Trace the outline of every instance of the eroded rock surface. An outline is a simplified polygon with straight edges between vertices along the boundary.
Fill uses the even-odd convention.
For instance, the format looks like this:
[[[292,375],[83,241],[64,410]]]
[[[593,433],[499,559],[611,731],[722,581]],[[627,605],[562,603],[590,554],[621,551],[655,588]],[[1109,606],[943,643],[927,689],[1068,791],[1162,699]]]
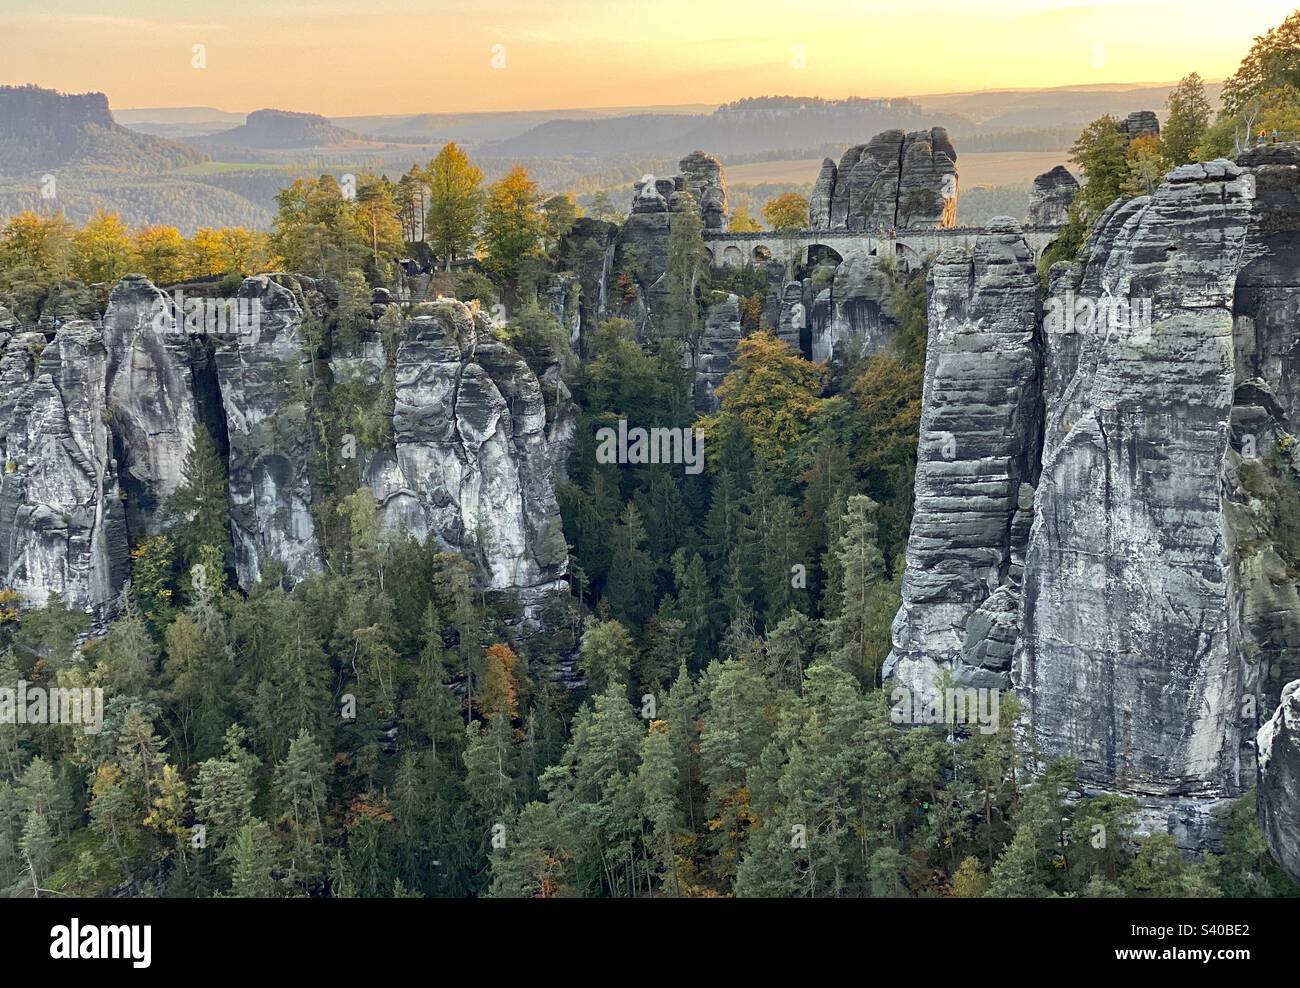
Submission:
[[[433,535],[450,550],[470,549],[479,558],[484,579],[491,589],[516,591],[524,598],[553,588],[565,571],[567,557],[553,485],[553,453],[547,439],[547,412],[540,381],[518,353],[492,336],[484,316],[456,301],[421,306],[404,327],[396,355],[395,456],[377,459],[366,475],[391,530],[404,529],[421,539]]]
[[[738,296],[729,293],[724,300],[712,303],[707,312],[699,346],[694,358],[694,399],[696,408],[705,411],[716,411],[719,404],[715,391],[735,365],[740,341],[743,335]]]
[[[1037,476],[1041,421],[1040,348],[1037,338],[1038,280],[1032,253],[1015,221],[1000,217],[990,225],[1000,231],[980,237],[971,256],[958,248],[941,252],[931,273],[929,332],[915,489],[915,511],[908,547],[901,606],[893,626],[893,646],[885,673],[917,687],[931,683],[942,667],[956,670],[959,680],[977,685],[1009,684],[1010,653],[1006,614],[1015,610],[1019,595],[1018,573],[1013,577],[1013,557],[1023,549],[1012,544],[1024,486],[1033,485]],[[978,622],[971,617],[995,593]]]
[[[1287,685],[1283,692],[1280,704],[1258,733],[1259,772],[1258,809],[1259,821],[1274,858],[1294,881],[1300,883],[1300,798],[1300,679]]]
[[[716,157],[698,149],[681,160],[679,164],[686,188],[691,194],[699,206],[706,230],[724,230],[728,213],[727,190],[720,161]]]
[[[1063,325],[1042,316],[1032,336],[1041,348],[1041,378],[1015,407],[1033,408],[1017,426],[1006,416],[1003,434],[1033,449],[1035,431],[1042,436],[1038,465],[1024,467],[1015,511],[997,488],[1006,540],[988,543],[998,524],[976,514],[988,491],[962,487],[963,435],[935,423],[979,421],[988,401],[935,385],[951,353],[945,313],[966,294],[948,256],[935,264],[916,507],[890,668],[902,681],[917,683],[945,668],[970,685],[1001,685],[1006,672],[1025,702],[1027,722],[1044,757],[1076,756],[1086,787],[1137,795],[1143,826],[1166,829],[1188,850],[1214,846],[1219,808],[1254,784],[1256,712],[1273,710],[1283,682],[1300,675],[1300,604],[1296,591],[1299,549],[1288,534],[1300,471],[1290,430],[1295,311],[1296,152],[1273,148],[1240,164],[1216,161],[1175,168],[1152,196],[1116,203],[1097,220],[1079,263],[1055,265],[1050,274],[1046,312],[1054,301],[1147,301],[1150,318]],[[976,356],[960,380],[969,385],[992,373],[991,360]],[[1024,312],[1024,303],[1008,298],[995,307],[1002,318]],[[945,462],[935,436],[952,432],[953,464]],[[978,307],[967,306],[965,319],[980,323]]]
[[[824,162],[810,201],[810,222],[815,229],[873,230],[917,226],[950,226],[955,223],[957,183],[956,153],[945,129],[937,127],[926,131],[887,130],[874,136],[869,142],[849,148],[836,166],[828,160]]]
[[[228,485],[236,570],[240,584],[246,588],[260,580],[264,565],[272,560],[283,565],[288,579],[294,581],[320,569],[322,560],[312,509],[310,465],[314,440],[308,417],[313,378],[313,362],[304,321],[314,317],[300,282],[278,276],[261,276],[244,281],[239,298],[261,306],[257,332],[243,333],[216,353],[216,362],[229,439]]]
[[[6,585],[20,593],[28,605],[41,606],[56,592],[69,606],[101,615],[117,601],[129,571],[126,521],[110,434],[105,418],[108,357],[100,329],[80,319],[63,325],[47,345],[42,333],[20,334],[9,341],[0,364],[0,378],[6,387],[6,398],[0,412],[5,458],[4,474],[0,481],[0,571]]]
[[[1068,221],[1069,207],[1080,187],[1078,182],[1065,166],[1059,165],[1034,179],[1030,193],[1027,219],[1029,224],[1035,226],[1064,226]]]

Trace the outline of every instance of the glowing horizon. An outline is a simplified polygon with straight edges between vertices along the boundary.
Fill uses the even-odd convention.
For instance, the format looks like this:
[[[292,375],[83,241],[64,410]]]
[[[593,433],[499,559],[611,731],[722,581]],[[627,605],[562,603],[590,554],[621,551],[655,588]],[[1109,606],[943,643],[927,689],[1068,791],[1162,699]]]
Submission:
[[[987,90],[1172,83],[1193,70],[1209,81],[1230,76],[1256,36],[1280,23],[1294,7],[1274,0],[1243,0],[1225,18],[1221,4],[1201,0],[1005,0],[976,7],[954,0],[845,0],[818,10],[779,0],[705,6],[681,0],[663,0],[651,8],[631,0],[556,0],[546,6],[524,0],[193,0],[182,10],[165,0],[8,0],[0,18],[0,83],[31,83],[68,92],[104,91],[114,109],[205,106],[238,113],[268,107],[338,116],[718,104],[749,96],[915,96]],[[205,67],[195,69],[194,45],[202,45]]]

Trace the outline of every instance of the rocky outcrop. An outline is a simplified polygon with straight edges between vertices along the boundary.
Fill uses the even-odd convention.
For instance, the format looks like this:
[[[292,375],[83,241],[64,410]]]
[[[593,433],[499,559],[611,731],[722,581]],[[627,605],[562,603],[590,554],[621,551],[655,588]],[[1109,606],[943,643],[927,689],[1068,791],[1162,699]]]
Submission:
[[[1254,378],[1262,379],[1278,402],[1281,426],[1290,431],[1300,430],[1300,336],[1293,330],[1300,320],[1300,152],[1295,144],[1270,144],[1247,150],[1237,161],[1250,169],[1255,181],[1255,203],[1234,299],[1234,357],[1238,382]]]
[[[721,162],[715,157],[697,149],[681,160],[679,164],[686,188],[699,206],[706,230],[724,230],[728,213],[727,192]]]
[[[667,291],[665,282],[671,221],[669,198],[676,192],[676,182],[648,179],[637,184],[630,214],[618,234],[615,268],[628,274],[635,279],[637,290],[635,303],[627,314],[634,322],[639,336],[653,335],[659,330],[666,309]]]
[[[202,340],[186,332],[183,313],[176,313],[173,301],[141,275],[127,275],[113,288],[104,318],[103,339],[107,355],[106,416],[111,431],[132,532],[154,533],[160,524],[158,514],[166,499],[181,485],[183,465],[200,424],[198,375],[209,369],[209,353]]]
[[[971,256],[954,247],[939,254],[931,274],[928,344],[915,487],[915,507],[902,590],[902,604],[893,624],[893,645],[885,673],[918,687],[932,682],[941,668],[953,669],[963,685],[1009,685],[1011,633],[1007,616],[1018,608],[1024,515],[1037,474],[1042,411],[1039,378],[1042,355],[1037,337],[1038,281],[1033,255],[1017,223],[1002,217],[989,224],[995,232],[979,237]]]
[[[1118,125],[1121,132],[1128,142],[1143,135],[1159,135],[1160,130],[1158,120],[1154,111],[1146,110],[1130,112]]]
[[[229,440],[228,485],[236,570],[240,584],[247,588],[259,581],[266,562],[281,563],[288,581],[296,581],[321,568],[321,552],[312,511],[310,468],[314,439],[308,415],[312,392],[314,362],[304,321],[320,317],[311,309],[303,286],[310,283],[282,276],[261,276],[244,281],[239,298],[261,308],[257,332],[239,334],[232,344],[217,350],[216,363]]]
[[[1128,333],[1092,333],[1064,396],[1069,418],[1049,433],[1026,567],[1016,682],[1028,700],[1036,737],[1046,754],[1072,754],[1081,760],[1086,780],[1157,796],[1234,796],[1251,780],[1242,770],[1241,675],[1228,631],[1230,586],[1219,480],[1227,449],[1227,424],[1233,400],[1231,309],[1238,254],[1245,236],[1253,186],[1234,165],[1219,162],[1176,169],[1150,200],[1136,200],[1104,225],[1090,257],[1083,284],[1100,295],[1151,298],[1153,324]]]
[[[577,220],[563,241],[560,252],[564,265],[576,275],[576,285],[566,285],[560,298],[551,295],[551,311],[570,327],[570,344],[576,353],[586,356],[587,343],[614,303],[610,296],[619,230],[618,225],[591,218],[584,217]],[[574,323],[574,301],[576,287],[576,327]]]
[[[693,387],[695,407],[702,411],[716,411],[719,403],[715,393],[718,386],[735,365],[740,341],[743,335],[738,297],[734,294],[727,294],[724,300],[713,302],[709,307],[698,347],[693,359],[694,381]]]
[[[537,377],[517,352],[493,337],[483,315],[458,302],[446,301],[420,307],[403,329],[396,356],[393,457],[378,457],[367,472],[366,482],[374,491],[389,529],[408,531],[421,540],[431,535],[449,549],[470,551],[479,561],[482,577],[489,589],[514,591],[527,602],[556,586],[568,562],[554,494],[552,452],[548,444],[546,406]]]
[[[1300,679],[1285,686],[1280,704],[1269,720],[1259,730],[1257,740],[1259,763],[1258,813],[1260,825],[1274,857],[1288,875],[1300,884],[1300,757]]]
[[[836,164],[831,158],[824,158],[809,201],[809,229],[828,229],[830,224],[834,192],[838,171]]]
[[[1030,193],[1027,219],[1030,226],[1064,226],[1068,221],[1069,207],[1080,187],[1078,182],[1065,166],[1059,164],[1049,171],[1038,176],[1033,181]]]
[[[726,186],[720,161],[702,151],[696,151],[679,162],[683,173],[666,179],[647,175],[635,185],[630,215],[618,233],[614,269],[633,275],[637,288],[637,299],[623,311],[636,325],[638,337],[643,339],[674,334],[679,328],[668,324],[666,312],[667,290],[665,279],[668,257],[668,243],[674,219],[687,202],[693,202],[700,213],[706,230],[724,229],[727,205]]]
[[[0,569],[5,585],[20,593],[27,604],[40,606],[55,592],[69,605],[101,616],[116,602],[128,576],[129,561],[126,522],[110,434],[105,418],[108,356],[100,330],[89,322],[77,320],[63,325],[47,345],[42,334],[21,334],[10,340],[0,361],[0,378],[7,388],[0,413],[5,461],[0,484]]]
[[[894,306],[895,282],[879,258],[872,256],[852,256],[836,268],[825,298],[814,302],[811,341],[811,358],[815,361],[834,359],[851,339],[859,341],[859,353],[870,354],[886,348],[892,340],[896,324]],[[823,303],[826,307],[827,320],[821,313]]]
[[[337,298],[335,286],[297,275],[277,274],[246,279],[239,293],[240,310],[257,316],[217,339],[191,332],[169,298],[137,274],[114,286],[102,327],[80,320],[63,324],[49,343],[42,332],[9,336],[0,355],[0,573],[29,605],[40,605],[55,591],[73,606],[107,618],[130,576],[130,543],[159,529],[161,506],[183,481],[183,464],[198,432],[206,429],[226,460],[234,569],[240,585],[249,589],[273,567],[291,584],[322,568],[325,548],[316,517],[335,508],[339,482],[370,485],[389,528],[477,558],[481,587],[517,596],[526,616],[537,617],[540,598],[561,586],[568,560],[553,485],[571,441],[577,415],[556,355],[534,354],[539,371],[492,333],[485,313],[454,301],[419,306],[392,343],[378,331],[362,330],[354,343],[329,353],[327,330]],[[329,416],[340,386],[348,403],[369,392],[377,402],[369,411],[392,416],[391,442],[364,449],[357,435],[335,435]],[[379,295],[374,308],[382,316],[396,311]]]
[[[1003,433],[1016,449],[1032,450],[1041,434],[1041,457],[1023,467],[1014,511],[999,473],[997,514],[979,515],[989,490],[958,487],[963,475],[936,453],[936,432],[951,433],[954,464],[968,459],[960,424],[985,420],[986,399],[937,387],[949,349],[944,310],[964,293],[945,256],[935,265],[916,505],[890,670],[903,681],[920,682],[946,668],[971,685],[1015,685],[1043,758],[1066,755],[1080,759],[1085,786],[1137,795],[1144,825],[1168,829],[1189,850],[1213,846],[1218,808],[1253,784],[1256,710],[1273,710],[1283,683],[1300,675],[1300,548],[1286,519],[1300,509],[1288,387],[1294,344],[1293,243],[1298,222],[1296,162],[1276,148],[1239,165],[1220,160],[1175,168],[1153,195],[1115,204],[1097,220],[1079,263],[1054,266],[1043,314],[1033,335],[1041,347],[1041,376],[1023,395],[1024,372],[1004,392],[1029,413]],[[960,380],[979,383],[1003,360],[976,356]],[[983,318],[1023,316],[1026,304],[1013,295]],[[981,458],[985,468],[1006,462],[1007,449]],[[1128,302],[1127,317],[1115,317],[1115,300]],[[980,311],[969,306],[965,316],[979,324]],[[1061,320],[1062,304],[1081,318]],[[936,426],[946,412],[956,427]]]
[[[937,127],[927,131],[888,130],[874,136],[868,143],[847,149],[837,167],[824,162],[810,201],[810,221],[815,229],[871,230],[907,227],[950,226],[956,224],[957,156],[945,129]]]

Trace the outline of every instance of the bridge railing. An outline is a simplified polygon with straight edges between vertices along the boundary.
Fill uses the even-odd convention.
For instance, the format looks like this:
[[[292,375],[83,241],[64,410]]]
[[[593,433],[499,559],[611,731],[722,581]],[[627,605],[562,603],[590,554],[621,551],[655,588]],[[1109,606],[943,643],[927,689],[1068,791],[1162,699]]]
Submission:
[[[976,236],[993,232],[989,227],[972,226],[968,227],[917,227],[899,228],[882,232],[874,230],[823,229],[809,229],[790,231],[735,232],[715,230],[705,230],[702,237],[707,241],[783,241],[790,240],[814,242],[831,239],[862,239],[903,240],[921,237],[965,237]],[[1021,224],[1021,231],[1025,233],[1046,233],[1059,231],[1062,226]]]

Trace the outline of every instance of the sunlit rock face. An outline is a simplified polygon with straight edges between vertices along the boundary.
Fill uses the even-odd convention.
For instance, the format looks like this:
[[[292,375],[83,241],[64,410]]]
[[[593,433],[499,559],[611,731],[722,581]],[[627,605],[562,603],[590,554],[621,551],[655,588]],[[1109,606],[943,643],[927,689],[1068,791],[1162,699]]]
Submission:
[[[826,159],[816,180],[810,202],[810,223],[814,229],[841,229],[861,231],[906,227],[951,226],[956,223],[957,180],[956,153],[945,129],[938,127],[923,131],[888,130],[875,135],[868,143],[848,148],[837,165]]]

